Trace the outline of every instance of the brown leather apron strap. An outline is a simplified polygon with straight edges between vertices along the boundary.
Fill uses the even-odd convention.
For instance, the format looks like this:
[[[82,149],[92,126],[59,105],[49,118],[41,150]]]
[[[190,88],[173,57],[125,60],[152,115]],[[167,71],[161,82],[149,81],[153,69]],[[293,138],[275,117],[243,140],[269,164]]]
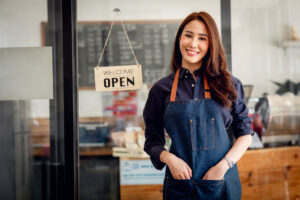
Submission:
[[[210,89],[206,76],[204,76],[204,93],[205,99],[210,99],[211,98]]]
[[[179,71],[181,70],[177,69],[173,82],[171,93],[170,100],[171,102],[175,102],[176,95],[177,91],[178,82],[179,78]]]
[[[170,99],[171,102],[175,102],[177,90],[179,77],[179,71],[181,70],[177,69],[173,82],[172,87]],[[205,99],[209,99],[211,98],[210,89],[206,76],[204,76],[204,95]]]

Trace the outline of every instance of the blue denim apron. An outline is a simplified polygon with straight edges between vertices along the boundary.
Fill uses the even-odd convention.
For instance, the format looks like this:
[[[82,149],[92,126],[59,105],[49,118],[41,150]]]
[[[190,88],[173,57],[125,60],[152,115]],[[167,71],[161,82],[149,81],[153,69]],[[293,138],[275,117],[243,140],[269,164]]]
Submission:
[[[231,145],[220,111],[220,106],[210,98],[209,86],[204,76],[205,99],[199,99],[187,101],[175,102],[178,82],[179,70],[177,70],[173,83],[170,102],[166,110],[165,121],[165,128],[170,137],[172,142],[170,148],[170,152],[174,154],[186,162],[192,170],[192,178],[189,180],[175,180],[167,166],[164,183],[164,191],[163,195],[165,200],[196,200],[200,199],[207,200],[221,199],[234,200],[241,200],[241,186],[238,172],[236,164],[233,168],[228,169],[223,179],[219,180],[201,180],[208,170],[219,162],[224,157],[231,147]],[[195,86],[195,91],[199,91],[199,78]]]

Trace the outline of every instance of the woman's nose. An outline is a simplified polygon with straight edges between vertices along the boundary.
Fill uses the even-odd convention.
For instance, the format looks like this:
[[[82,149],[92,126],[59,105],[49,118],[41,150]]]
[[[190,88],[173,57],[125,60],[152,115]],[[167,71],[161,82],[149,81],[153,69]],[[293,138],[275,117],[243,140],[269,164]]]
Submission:
[[[198,43],[198,41],[195,37],[192,41],[192,45],[193,47],[197,47]]]

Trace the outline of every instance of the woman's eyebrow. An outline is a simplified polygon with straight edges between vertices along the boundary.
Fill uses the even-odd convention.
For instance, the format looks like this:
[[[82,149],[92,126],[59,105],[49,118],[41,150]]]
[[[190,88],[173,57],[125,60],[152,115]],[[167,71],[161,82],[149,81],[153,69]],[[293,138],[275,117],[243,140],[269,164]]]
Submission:
[[[198,33],[198,35],[203,36],[209,37],[208,36],[208,35],[203,33]],[[195,34],[191,31],[187,31],[189,30],[185,31],[186,32],[190,33],[191,34]]]

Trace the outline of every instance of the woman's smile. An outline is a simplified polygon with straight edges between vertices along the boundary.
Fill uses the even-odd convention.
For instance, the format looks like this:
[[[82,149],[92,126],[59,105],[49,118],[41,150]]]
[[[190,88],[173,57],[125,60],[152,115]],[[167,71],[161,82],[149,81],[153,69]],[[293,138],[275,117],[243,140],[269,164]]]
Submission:
[[[198,51],[190,49],[186,49],[187,54],[190,56],[194,56],[200,53],[200,51]]]

